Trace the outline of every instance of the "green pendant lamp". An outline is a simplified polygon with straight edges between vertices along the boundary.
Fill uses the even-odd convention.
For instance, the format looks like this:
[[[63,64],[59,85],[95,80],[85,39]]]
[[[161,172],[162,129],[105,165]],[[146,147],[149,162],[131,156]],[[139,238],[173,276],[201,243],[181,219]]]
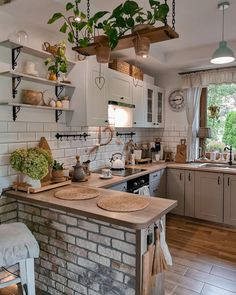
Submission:
[[[223,2],[218,5],[218,9],[222,10],[223,19],[222,24],[222,40],[223,41],[219,42],[219,46],[214,53],[211,60],[211,63],[216,64],[224,64],[233,62],[235,59],[235,57],[233,51],[227,46],[227,42],[225,41],[224,40],[224,11],[229,7],[230,3],[228,2]]]

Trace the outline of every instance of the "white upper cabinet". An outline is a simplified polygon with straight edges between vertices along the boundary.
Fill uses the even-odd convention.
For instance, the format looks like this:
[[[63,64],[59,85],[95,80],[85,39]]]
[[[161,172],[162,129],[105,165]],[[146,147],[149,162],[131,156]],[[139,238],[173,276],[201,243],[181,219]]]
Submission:
[[[145,100],[144,110],[146,118],[145,119],[145,125],[146,127],[159,128],[163,128],[164,126],[164,90],[159,87],[152,85],[153,84],[144,83],[144,102]]]
[[[133,85],[133,104],[135,105],[134,112],[134,119],[133,126],[136,127],[145,127],[145,117],[146,111],[145,113],[144,109],[146,106],[144,98],[144,85],[143,81],[139,81],[137,86]]]
[[[108,123],[108,82],[108,70],[107,65],[102,65],[101,70],[101,79],[99,72],[99,64],[93,59],[89,58],[84,61],[77,64],[72,71],[71,76],[76,87],[75,93],[71,102],[71,107],[74,111],[72,116],[67,116],[67,121],[70,126],[106,126]]]
[[[108,100],[111,101],[115,101],[129,104],[133,104],[133,78],[128,75],[121,73],[111,69],[108,69],[109,76],[108,83]]]

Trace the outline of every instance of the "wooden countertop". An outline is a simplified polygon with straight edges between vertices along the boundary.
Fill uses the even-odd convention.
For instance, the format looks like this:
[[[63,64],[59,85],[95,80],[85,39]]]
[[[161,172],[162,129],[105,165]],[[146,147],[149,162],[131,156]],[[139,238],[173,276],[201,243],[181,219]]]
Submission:
[[[59,210],[92,218],[103,221],[122,226],[133,229],[141,229],[146,228],[162,216],[166,214],[170,211],[177,205],[176,201],[161,198],[145,197],[139,196],[142,198],[149,198],[151,201],[150,205],[146,208],[142,210],[134,212],[126,213],[122,213],[110,212],[99,208],[96,204],[98,200],[102,197],[117,196],[122,194],[133,195],[128,193],[113,191],[105,189],[98,188],[99,193],[100,191],[100,196],[94,199],[79,201],[71,201],[61,200],[54,197],[54,193],[56,189],[35,194],[28,194],[21,192],[13,191],[9,191],[5,193],[6,196],[14,198],[21,201],[29,202],[29,203]],[[80,185],[73,183],[73,185]]]

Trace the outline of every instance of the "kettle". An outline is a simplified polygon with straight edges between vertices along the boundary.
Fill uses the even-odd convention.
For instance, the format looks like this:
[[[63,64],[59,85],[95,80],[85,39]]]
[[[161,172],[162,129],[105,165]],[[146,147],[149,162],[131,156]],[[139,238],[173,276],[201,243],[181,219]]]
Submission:
[[[80,164],[80,156],[76,156],[76,158],[77,162],[75,166],[73,166],[74,170],[73,177],[73,181],[79,181],[77,182],[84,181],[85,181],[86,174],[84,168],[84,166]]]
[[[117,170],[121,170],[125,169],[125,163],[123,159],[122,158],[122,154],[120,153],[114,153],[112,156],[110,161],[112,165],[111,168],[112,169]]]

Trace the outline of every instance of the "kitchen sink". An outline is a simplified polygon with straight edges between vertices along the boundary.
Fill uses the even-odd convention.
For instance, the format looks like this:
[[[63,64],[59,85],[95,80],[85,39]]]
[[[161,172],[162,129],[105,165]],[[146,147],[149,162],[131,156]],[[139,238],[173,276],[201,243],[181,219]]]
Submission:
[[[199,165],[199,167],[204,168],[219,168],[232,169],[236,169],[236,165],[234,164],[235,165],[230,165],[227,163],[228,164],[218,163],[206,163]]]

